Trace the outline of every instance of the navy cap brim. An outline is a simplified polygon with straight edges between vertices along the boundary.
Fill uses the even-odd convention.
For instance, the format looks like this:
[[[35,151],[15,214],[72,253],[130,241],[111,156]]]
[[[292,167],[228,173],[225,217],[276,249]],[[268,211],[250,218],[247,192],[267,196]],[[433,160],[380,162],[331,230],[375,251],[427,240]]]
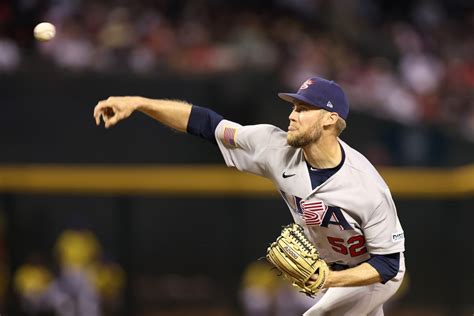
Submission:
[[[301,95],[294,93],[278,93],[278,96],[285,101],[292,103],[301,102],[320,108],[324,109],[325,108],[311,101],[307,98]]]

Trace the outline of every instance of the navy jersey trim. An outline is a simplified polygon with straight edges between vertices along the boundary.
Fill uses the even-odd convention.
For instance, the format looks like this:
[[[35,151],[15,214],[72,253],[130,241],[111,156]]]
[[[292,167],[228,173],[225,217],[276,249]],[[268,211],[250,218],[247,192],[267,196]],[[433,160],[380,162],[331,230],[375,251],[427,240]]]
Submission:
[[[367,262],[375,268],[379,273],[382,280],[381,284],[384,284],[396,276],[399,270],[400,260],[400,253],[393,253],[395,254],[377,255],[371,255],[371,258]]]
[[[306,162],[310,177],[312,188],[313,190],[320,185],[326,181],[332,176],[339,170],[340,170],[345,160],[345,152],[342,146],[343,145],[340,145],[342,157],[341,161],[336,167],[323,169],[316,169],[311,166],[308,162]]]
[[[202,138],[207,140],[216,145],[218,144],[215,138],[215,131],[218,125],[223,119],[223,117],[215,112],[207,108],[193,105],[191,111],[187,127],[187,131],[188,133]]]

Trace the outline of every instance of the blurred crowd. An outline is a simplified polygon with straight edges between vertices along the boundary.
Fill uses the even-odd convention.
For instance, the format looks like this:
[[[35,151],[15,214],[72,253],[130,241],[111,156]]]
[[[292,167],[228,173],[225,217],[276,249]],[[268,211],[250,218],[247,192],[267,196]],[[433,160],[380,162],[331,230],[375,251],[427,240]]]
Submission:
[[[31,316],[44,315],[67,316],[82,316],[117,315],[117,309],[121,307],[122,291],[125,280],[125,275],[122,268],[117,264],[105,259],[101,245],[93,232],[87,230],[67,229],[58,236],[54,249],[55,264],[51,264],[47,254],[39,252],[30,254],[26,261],[16,270],[13,278],[14,288],[18,303],[15,311],[18,315]]]
[[[2,1],[0,9],[0,72],[13,72],[24,67],[32,56],[41,56],[40,60],[54,64],[58,69],[70,72],[131,72],[145,76],[154,76],[163,73],[177,73],[181,75],[204,75],[242,70],[263,71],[274,73],[286,87],[294,89],[307,77],[316,74],[337,80],[347,89],[354,109],[389,118],[407,125],[422,123],[438,125],[460,132],[468,139],[474,140],[474,8],[472,1],[439,1],[429,0],[407,1],[343,0],[339,1],[319,0],[228,1],[210,0],[109,1],[104,0]],[[39,21],[49,21],[56,25],[58,33],[54,40],[44,43],[33,42],[31,29]]]

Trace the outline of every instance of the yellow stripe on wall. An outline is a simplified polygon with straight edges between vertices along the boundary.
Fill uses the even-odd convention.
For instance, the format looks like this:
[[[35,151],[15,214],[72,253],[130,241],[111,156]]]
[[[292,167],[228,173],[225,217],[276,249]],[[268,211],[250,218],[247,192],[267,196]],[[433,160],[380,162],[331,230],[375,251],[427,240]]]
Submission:
[[[148,166],[72,165],[2,165],[0,169],[0,191],[5,192],[28,193],[69,193],[92,194],[178,195],[182,194],[193,195],[259,196],[274,196],[278,194],[272,183],[268,180],[257,176],[239,172],[221,165],[164,165]],[[400,197],[445,197],[474,195],[474,165],[451,169],[441,169],[379,168],[380,172],[391,189],[393,195]]]
[[[76,165],[72,166],[54,165],[28,165],[24,166],[0,166],[0,190],[14,192],[44,192],[130,194],[190,194],[227,195],[267,195],[276,193],[269,181],[263,178],[252,175],[242,173],[224,166],[182,165],[136,166],[106,166]]]
[[[474,195],[474,165],[450,169],[420,168],[380,168],[380,172],[389,186],[393,195],[405,197],[420,197],[424,196],[441,197],[448,197]]]

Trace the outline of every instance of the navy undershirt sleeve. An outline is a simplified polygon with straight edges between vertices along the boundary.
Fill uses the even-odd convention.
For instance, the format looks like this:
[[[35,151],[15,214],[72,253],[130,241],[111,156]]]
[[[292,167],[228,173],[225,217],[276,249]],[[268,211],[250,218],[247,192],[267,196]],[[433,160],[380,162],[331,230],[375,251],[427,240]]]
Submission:
[[[220,121],[223,120],[223,117],[215,112],[207,108],[193,105],[191,111],[187,127],[187,131],[188,133],[208,140],[217,146],[217,142],[215,138],[215,130]]]
[[[399,270],[400,258],[400,253],[393,253],[395,254],[377,255],[371,255],[371,258],[367,262],[375,268],[379,273],[383,282],[380,283],[384,284],[396,276]]]

